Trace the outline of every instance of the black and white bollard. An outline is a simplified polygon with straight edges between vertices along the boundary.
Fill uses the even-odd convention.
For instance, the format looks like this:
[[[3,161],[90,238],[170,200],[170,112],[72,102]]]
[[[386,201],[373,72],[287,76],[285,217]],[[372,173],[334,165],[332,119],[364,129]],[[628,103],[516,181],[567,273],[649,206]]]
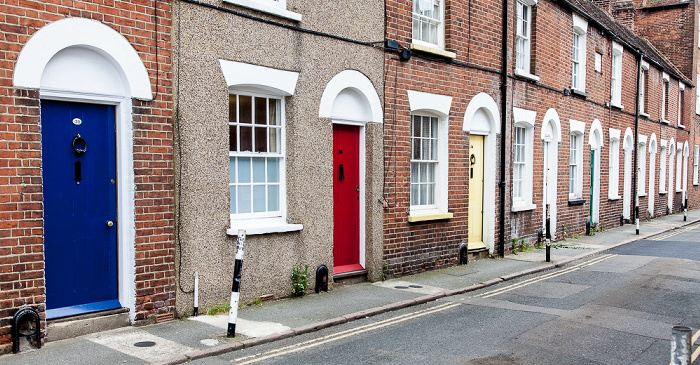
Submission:
[[[689,327],[681,326],[674,326],[672,329],[671,360],[671,365],[691,365],[691,354],[692,346],[691,341],[692,331]]]
[[[636,231],[636,235],[639,235],[640,231],[640,225],[639,212],[639,208],[637,205],[635,208],[635,213]]]
[[[228,324],[227,337],[235,337],[235,331],[237,314],[237,310],[239,302],[239,297],[243,255],[244,251],[245,237],[245,230],[239,230],[238,233],[237,249],[235,258],[234,275],[233,279]]]
[[[195,272],[194,275],[194,311],[193,316],[198,316],[198,289],[199,283],[198,272]]]
[[[684,191],[684,221],[687,221],[687,216],[688,204],[687,191]]]

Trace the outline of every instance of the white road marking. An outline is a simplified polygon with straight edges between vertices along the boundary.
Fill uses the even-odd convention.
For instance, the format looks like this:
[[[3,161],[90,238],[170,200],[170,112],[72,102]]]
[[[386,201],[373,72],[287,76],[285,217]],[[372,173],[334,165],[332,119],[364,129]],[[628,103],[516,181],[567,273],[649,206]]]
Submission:
[[[595,264],[616,256],[617,255],[607,254],[598,258],[592,259],[583,263],[574,266],[570,268],[555,272],[550,273],[529,279],[514,284],[477,295],[474,297],[487,298],[504,293],[532,284],[541,281],[560,276]]]
[[[426,309],[402,315],[366,325],[357,327],[319,338],[288,346],[268,351],[264,353],[259,353],[235,359],[231,361],[241,364],[249,364],[276,357],[297,352],[349,337],[409,320],[455,307],[460,305],[459,303],[449,302]]]
[[[144,331],[129,328],[125,330],[110,331],[101,333],[96,335],[88,336],[87,339],[93,342],[107,347],[125,354],[136,357],[149,362],[159,361],[173,356],[173,354],[182,354],[197,350],[194,348],[180,344],[170,340],[156,336]],[[146,341],[151,341],[156,344],[151,347],[137,347],[133,344]]]

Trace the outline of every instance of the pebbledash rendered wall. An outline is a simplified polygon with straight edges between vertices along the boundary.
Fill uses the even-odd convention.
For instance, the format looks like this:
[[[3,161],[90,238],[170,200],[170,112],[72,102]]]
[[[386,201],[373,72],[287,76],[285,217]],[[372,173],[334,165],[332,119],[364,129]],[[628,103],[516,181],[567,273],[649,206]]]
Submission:
[[[142,321],[174,310],[173,193],[173,151],[170,50],[170,1],[156,1],[143,4],[119,0],[110,2],[74,1],[7,1],[0,4],[0,143],[0,313],[0,354],[11,350],[10,319],[20,308],[29,307],[37,309],[44,320],[46,299],[44,263],[41,109],[44,98],[51,94],[53,99],[112,104],[118,107],[118,130],[124,132],[116,137],[120,170],[116,183],[119,194],[119,239],[119,297],[121,306],[129,308],[132,321]],[[97,51],[111,61],[124,80],[124,94],[104,96],[62,89],[62,84],[44,68],[56,53],[69,54],[78,48]],[[52,90],[44,89],[50,81]],[[103,70],[113,76],[114,71]]]
[[[364,266],[370,279],[380,279],[382,263],[381,194],[383,150],[382,96],[383,92],[383,2],[374,0],[347,3],[289,0],[280,15],[236,5],[233,1],[208,0],[203,2],[179,1],[174,10],[174,38],[175,92],[178,159],[178,242],[176,258],[179,284],[177,306],[179,314],[190,314],[193,307],[193,274],[199,274],[199,306],[204,309],[230,301],[238,228],[247,229],[240,293],[243,305],[270,294],[278,298],[292,295],[292,268],[298,264],[309,265],[308,291],[314,291],[315,269],[324,264],[330,271],[329,285],[333,288],[333,123],[338,122],[362,126],[364,181],[360,181],[364,212],[364,231],[360,232],[364,245]],[[286,185],[286,221],[282,227],[292,231],[255,234],[253,227],[231,219],[229,180],[229,96],[239,90],[281,98],[284,102],[285,150],[284,158]],[[358,101],[353,111],[363,114],[357,118],[343,116],[339,95]],[[282,79],[291,81],[284,87],[275,84]],[[377,42],[379,47],[361,42]]]

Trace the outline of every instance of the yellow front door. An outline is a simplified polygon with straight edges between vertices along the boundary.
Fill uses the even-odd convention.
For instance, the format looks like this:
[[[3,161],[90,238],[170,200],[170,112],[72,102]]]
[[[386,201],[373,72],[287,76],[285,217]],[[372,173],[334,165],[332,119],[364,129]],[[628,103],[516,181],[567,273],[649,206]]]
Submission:
[[[469,184],[468,197],[469,201],[468,216],[468,249],[476,249],[485,248],[482,232],[483,228],[483,188],[484,166],[484,137],[480,135],[470,135],[470,142],[469,151],[470,155],[469,164]]]

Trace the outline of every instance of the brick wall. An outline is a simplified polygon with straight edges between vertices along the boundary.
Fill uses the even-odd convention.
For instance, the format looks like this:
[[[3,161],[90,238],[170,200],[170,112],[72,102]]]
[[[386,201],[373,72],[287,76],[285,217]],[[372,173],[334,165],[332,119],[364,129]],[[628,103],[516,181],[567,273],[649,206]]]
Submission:
[[[38,90],[14,89],[12,79],[17,57],[29,38],[44,25],[68,17],[82,17],[102,22],[122,34],[136,50],[148,71],[155,97],[153,101],[133,101],[133,154],[135,179],[136,261],[136,320],[142,320],[154,314],[169,312],[174,305],[173,199],[172,116],[172,83],[170,43],[170,1],[143,2],[121,1],[28,1],[8,0],[0,2],[0,258],[0,353],[10,351],[10,319],[19,307],[36,306],[44,317],[44,289],[42,183],[41,164],[40,102]],[[157,33],[153,6],[157,6]]]

